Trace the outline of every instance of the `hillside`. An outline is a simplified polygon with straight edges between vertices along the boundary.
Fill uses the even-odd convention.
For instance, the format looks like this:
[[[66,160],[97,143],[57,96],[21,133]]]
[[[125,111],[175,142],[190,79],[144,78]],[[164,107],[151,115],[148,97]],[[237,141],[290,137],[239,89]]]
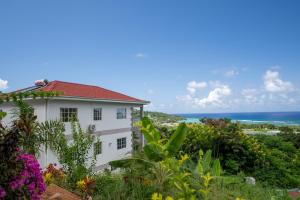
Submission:
[[[175,123],[185,119],[183,117],[170,114],[162,113],[162,112],[144,111],[144,116],[146,116],[153,120],[154,121],[160,123]],[[138,110],[134,110],[133,117],[136,118],[139,116],[139,112]]]

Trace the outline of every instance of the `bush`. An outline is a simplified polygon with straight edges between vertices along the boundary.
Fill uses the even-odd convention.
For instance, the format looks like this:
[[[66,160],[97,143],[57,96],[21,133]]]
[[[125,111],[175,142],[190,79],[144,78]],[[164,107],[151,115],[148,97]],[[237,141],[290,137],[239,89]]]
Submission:
[[[279,136],[285,141],[290,142],[298,149],[300,149],[300,137],[299,126],[298,129],[290,127],[280,127],[279,130],[280,128],[280,133],[277,135]]]
[[[295,147],[293,143],[284,141],[284,139],[279,136],[259,135],[254,136],[259,142],[263,144],[264,148],[266,149],[267,155],[264,162],[262,166],[258,167],[253,174],[260,180],[265,182],[266,184],[284,188],[289,187],[300,187],[300,150]]]
[[[220,159],[222,166],[225,172],[231,174],[236,174],[242,171],[250,173],[254,171],[255,167],[261,163],[265,155],[265,153],[260,145],[254,138],[244,134],[242,130],[238,124],[232,123],[227,120],[210,120],[206,119],[205,124],[191,124],[187,127],[190,129],[188,131],[187,138],[184,143],[181,150],[185,153],[190,154],[194,161],[200,148],[206,151],[212,148],[213,156]]]
[[[10,130],[3,127],[1,123],[0,124],[0,168],[1,173],[0,186],[0,199],[16,199],[20,198],[31,199],[40,199],[40,195],[45,191],[45,184],[42,177],[42,173],[38,162],[33,155],[23,153],[18,147],[18,145],[20,134],[18,128],[14,127]]]

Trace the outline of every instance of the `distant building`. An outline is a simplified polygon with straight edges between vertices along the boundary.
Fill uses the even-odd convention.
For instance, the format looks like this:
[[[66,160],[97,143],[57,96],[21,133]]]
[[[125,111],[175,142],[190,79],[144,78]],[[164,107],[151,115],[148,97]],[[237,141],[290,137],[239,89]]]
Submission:
[[[133,127],[131,114],[134,107],[140,108],[141,116],[143,112],[143,106],[149,102],[135,98],[96,86],[58,81],[47,82],[39,81],[34,86],[19,90],[15,92],[36,91],[54,91],[61,92],[61,95],[56,97],[43,99],[39,98],[34,100],[30,98],[26,100],[33,108],[39,122],[50,120],[59,120],[65,123],[65,132],[67,140],[72,140],[71,133],[71,123],[70,125],[71,116],[76,116],[83,130],[90,130],[95,137],[100,137],[100,143],[94,140],[93,148],[90,153],[91,158],[95,153],[97,158],[95,170],[99,170],[106,167],[108,162],[126,157],[132,152],[132,133]],[[46,167],[47,163],[58,163],[57,156],[49,149],[47,153],[42,151],[40,155],[39,161],[42,167]],[[9,114],[3,120],[4,123],[9,124],[11,120],[11,111],[14,107],[12,103],[5,103],[0,105],[1,109]]]

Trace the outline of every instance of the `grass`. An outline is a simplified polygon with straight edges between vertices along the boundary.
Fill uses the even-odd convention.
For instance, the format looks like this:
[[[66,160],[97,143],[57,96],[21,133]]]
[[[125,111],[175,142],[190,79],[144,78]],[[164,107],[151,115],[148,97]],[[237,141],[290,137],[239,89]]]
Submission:
[[[212,184],[209,199],[214,200],[218,200],[220,199],[225,200],[229,200],[236,199],[237,197],[248,200],[288,200],[290,199],[286,191],[277,191],[273,189],[265,187],[258,183],[256,185],[252,185],[245,183],[243,178],[238,176],[231,176],[227,177],[223,177]]]

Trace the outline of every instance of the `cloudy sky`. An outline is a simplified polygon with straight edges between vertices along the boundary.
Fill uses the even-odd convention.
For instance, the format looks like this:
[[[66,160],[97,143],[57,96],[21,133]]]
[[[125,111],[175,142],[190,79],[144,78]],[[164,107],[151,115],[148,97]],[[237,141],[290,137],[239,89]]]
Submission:
[[[284,1],[226,0],[164,1],[159,0],[89,1],[29,1],[0,1],[0,91],[6,92],[32,85],[36,79],[60,80],[97,85],[151,101],[147,109],[172,113],[282,111],[300,111],[300,1],[294,0]]]

